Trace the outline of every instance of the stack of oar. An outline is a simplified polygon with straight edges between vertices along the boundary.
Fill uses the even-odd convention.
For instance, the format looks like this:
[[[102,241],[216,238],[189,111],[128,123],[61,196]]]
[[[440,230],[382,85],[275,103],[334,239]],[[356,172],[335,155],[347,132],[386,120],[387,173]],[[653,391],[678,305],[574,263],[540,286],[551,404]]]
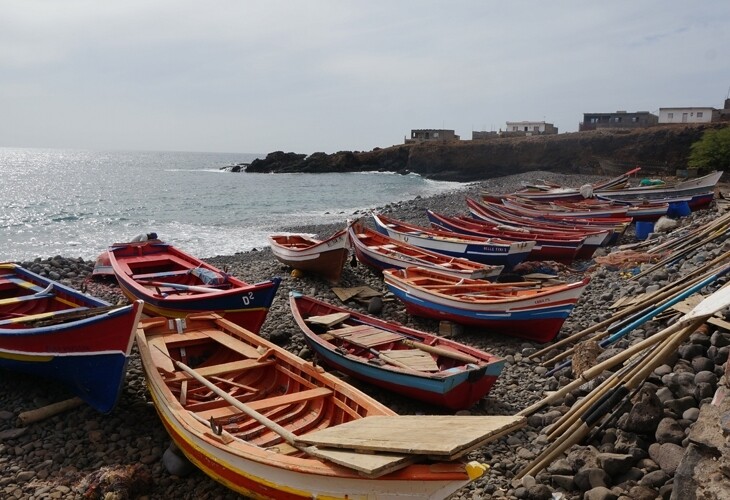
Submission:
[[[704,265],[691,275],[687,275],[643,297],[634,303],[622,309],[607,319],[557,342],[531,355],[532,359],[540,358],[549,351],[578,341],[586,337],[590,340],[601,341],[600,347],[605,347],[616,342],[642,324],[654,318],[660,313],[712,283],[730,271],[730,252],[726,252]],[[559,354],[543,362],[542,366],[553,367],[553,372],[570,365],[570,361],[566,361],[559,365],[554,365],[575,353],[575,347],[571,347],[564,350]]]
[[[647,269],[631,277],[632,280],[636,280],[661,268],[676,262],[685,257],[693,251],[707,244],[708,243],[726,235],[730,229],[730,211],[720,217],[705,224],[693,229],[687,233],[679,235],[651,248],[647,253],[657,254],[669,251],[668,255]]]
[[[518,415],[528,415],[561,398],[570,391],[590,380],[607,369],[612,368],[625,361],[631,360],[610,376],[601,384],[583,398],[577,401],[573,406],[561,419],[550,427],[548,438],[554,442],[539,456],[517,475],[518,479],[528,475],[535,475],[566,450],[586,437],[590,429],[612,413],[614,408],[628,398],[658,366],[664,363],[688,337],[710,317],[720,310],[730,305],[730,287],[725,287],[706,298],[674,324],[615,356],[584,372],[579,379],[552,394],[542,401],[522,411]]]

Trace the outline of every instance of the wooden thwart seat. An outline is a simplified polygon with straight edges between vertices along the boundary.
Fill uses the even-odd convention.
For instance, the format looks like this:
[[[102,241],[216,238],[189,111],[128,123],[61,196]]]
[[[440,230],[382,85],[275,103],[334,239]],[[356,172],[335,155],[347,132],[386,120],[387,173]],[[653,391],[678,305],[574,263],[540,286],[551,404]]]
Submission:
[[[195,368],[196,372],[202,376],[207,377],[242,371],[268,366],[274,364],[274,360],[259,361],[255,359],[246,359],[237,361],[215,365]],[[185,372],[177,372],[174,377],[167,380],[173,382],[187,380],[191,380],[195,377]]]
[[[304,402],[331,395],[332,391],[327,388],[320,387],[306,390],[290,394],[281,395],[253,401],[246,402],[247,406],[259,412],[265,410],[275,408],[279,406],[287,405]],[[211,418],[216,419],[228,417],[235,415],[243,415],[243,412],[232,406],[228,405],[223,407],[197,412],[198,415],[207,421]]]
[[[385,330],[369,325],[358,325],[354,326],[341,328],[329,331],[328,333],[336,337],[341,338],[359,346],[366,347],[371,347],[385,343],[398,341],[404,339],[403,335]]]

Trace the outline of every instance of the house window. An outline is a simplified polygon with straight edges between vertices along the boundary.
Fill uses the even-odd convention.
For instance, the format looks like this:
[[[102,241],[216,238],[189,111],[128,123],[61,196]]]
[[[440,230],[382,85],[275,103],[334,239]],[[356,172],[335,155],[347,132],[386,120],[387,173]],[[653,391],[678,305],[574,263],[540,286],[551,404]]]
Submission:
[[[538,132],[539,132],[539,126],[534,126],[533,129],[533,131]]]
[[[591,118],[590,119],[590,123],[596,123],[598,122],[598,118],[597,117],[593,117]]]
[[[614,117],[614,122],[617,123],[621,122],[621,117]]]
[[[697,118],[702,118],[703,116],[703,112],[697,112]]]
[[[433,136],[434,138],[438,138],[439,137],[439,133],[438,132],[434,132]]]
[[[516,131],[518,130],[518,127],[517,126],[513,126],[513,129],[511,130]]]
[[[671,113],[668,113],[668,117],[669,119],[673,119],[673,113],[669,112]]]
[[[632,122],[637,123],[639,121],[638,117],[634,116],[636,117],[632,117]]]

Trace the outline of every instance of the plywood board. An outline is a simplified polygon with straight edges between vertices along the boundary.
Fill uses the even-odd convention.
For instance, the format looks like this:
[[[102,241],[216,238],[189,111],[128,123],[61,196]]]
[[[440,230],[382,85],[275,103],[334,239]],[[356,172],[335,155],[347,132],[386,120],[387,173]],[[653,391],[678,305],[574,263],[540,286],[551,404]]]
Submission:
[[[334,287],[332,288],[333,294],[334,292],[343,303],[350,299],[356,297],[363,299],[368,299],[376,296],[380,296],[383,294],[367,286],[359,286],[350,288]]]
[[[350,314],[345,312],[341,312],[339,313],[334,313],[325,315],[315,316],[311,316],[305,319],[307,323],[331,327],[340,323],[341,323],[350,317]]]
[[[525,417],[513,416],[465,416],[418,415],[414,416],[376,416],[368,417],[300,436],[297,442],[317,445],[321,447],[342,448],[358,450],[447,457],[458,457],[460,451],[469,451],[499,437],[507,430],[515,430],[525,425]]]
[[[359,326],[348,327],[329,331],[328,333],[334,336],[345,340],[359,346],[367,348],[387,343],[398,341],[404,339],[403,335],[368,325],[357,325]]]
[[[433,371],[439,371],[439,367],[433,357],[428,353],[419,349],[406,349],[396,350],[388,350],[380,351],[383,355],[402,363],[415,370],[428,372]]]
[[[360,453],[352,451],[340,449],[324,449],[318,448],[314,456],[328,460],[334,463],[357,471],[361,474],[368,477],[378,477],[405,467],[416,462],[418,457],[413,455],[393,454],[376,454]]]

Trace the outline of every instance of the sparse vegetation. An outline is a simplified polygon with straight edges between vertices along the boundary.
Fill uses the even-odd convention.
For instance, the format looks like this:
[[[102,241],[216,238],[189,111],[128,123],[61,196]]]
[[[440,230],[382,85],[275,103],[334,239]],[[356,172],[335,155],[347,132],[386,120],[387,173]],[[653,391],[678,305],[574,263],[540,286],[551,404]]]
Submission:
[[[701,139],[692,144],[688,164],[690,168],[695,168],[705,170],[726,170],[730,165],[730,126],[725,128],[705,131]]]

